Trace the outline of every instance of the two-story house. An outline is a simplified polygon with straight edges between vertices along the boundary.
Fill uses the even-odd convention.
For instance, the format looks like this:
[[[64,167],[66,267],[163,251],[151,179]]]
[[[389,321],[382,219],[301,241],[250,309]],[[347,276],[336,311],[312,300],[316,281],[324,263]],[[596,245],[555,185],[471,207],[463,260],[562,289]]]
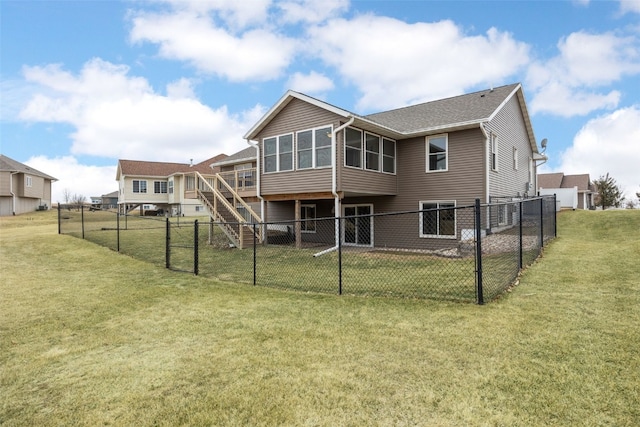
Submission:
[[[257,149],[256,195],[260,201],[260,216],[265,222],[346,216],[350,217],[384,212],[423,211],[410,234],[415,241],[454,242],[462,237],[464,226],[456,223],[455,207],[472,205],[477,198],[484,203],[497,198],[511,198],[533,196],[536,188],[536,161],[545,158],[538,149],[521,84],[511,84],[472,93],[364,116],[359,115],[298,92],[288,91],[245,135],[246,141]],[[353,232],[340,237],[346,244],[373,246],[382,241],[386,244],[402,246],[397,233],[387,227],[375,230],[374,220],[355,224],[355,217],[350,224]],[[313,233],[304,233],[301,239],[314,239]],[[401,233],[403,241],[407,241],[407,233]],[[451,209],[434,212],[434,208]]]
[[[0,155],[0,216],[16,215],[37,210],[48,210],[51,206],[52,200],[52,183],[57,179],[10,158],[4,155]]]
[[[194,173],[197,172],[211,180],[220,169],[210,165],[227,157],[226,155],[222,154],[196,164],[126,160],[122,159],[118,161],[116,180],[119,186],[117,203],[119,211],[123,213],[139,209],[141,215],[149,210],[173,216],[188,216],[207,215],[205,207],[201,201],[188,194],[196,188]]]

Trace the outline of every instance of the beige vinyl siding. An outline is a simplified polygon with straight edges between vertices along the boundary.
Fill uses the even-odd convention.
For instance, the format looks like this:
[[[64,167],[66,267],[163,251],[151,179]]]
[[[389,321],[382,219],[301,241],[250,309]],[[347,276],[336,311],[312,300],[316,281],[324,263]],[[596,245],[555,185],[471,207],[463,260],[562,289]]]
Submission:
[[[153,204],[160,203],[168,203],[169,197],[168,193],[154,193],[154,181],[160,181],[167,182],[167,177],[125,177],[124,184],[124,197],[121,199],[127,203],[139,203],[141,202]],[[133,193],[133,180],[147,181],[147,193]],[[174,194],[176,190],[174,185]]]
[[[40,199],[44,198],[45,192],[44,188],[45,186],[45,179],[34,175],[19,174],[18,183],[19,190],[15,193],[20,197],[31,198],[36,198]],[[31,177],[31,185],[29,188],[27,185],[27,177]]]
[[[342,166],[337,190],[343,192],[347,195],[351,193],[379,195],[393,195],[397,194],[397,179],[396,175],[358,169]]]
[[[13,214],[13,198],[10,196],[4,196],[0,195],[0,216],[8,216]]]
[[[514,95],[487,126],[487,131],[495,133],[497,137],[498,151],[498,171],[489,170],[489,196],[494,197],[511,197],[525,194],[525,183],[529,181],[529,160],[532,156],[532,151],[525,128],[524,119],[517,99]],[[518,170],[513,169],[513,148],[517,148],[518,158]],[[535,192],[534,188],[529,192],[530,196]],[[487,162],[487,168],[491,167]]]
[[[261,195],[287,194],[313,192],[325,192],[331,190],[331,168],[297,170],[282,172],[264,173],[264,165],[262,156],[263,150],[263,139],[274,136],[293,133],[294,137],[294,168],[296,164],[295,154],[296,132],[322,126],[333,126],[334,129],[339,126],[341,117],[335,114],[298,99],[293,99],[260,133],[256,138],[260,144],[261,162]]]
[[[1,173],[0,171],[0,196],[10,196],[11,194],[11,186],[10,181],[12,178],[10,172],[6,172],[2,171]]]
[[[398,141],[397,146],[397,172],[398,188],[396,197],[384,198],[376,206],[377,212],[402,211],[411,211],[418,210],[418,201],[435,200],[447,200],[456,201],[458,206],[473,204],[476,197],[484,200],[485,191],[483,166],[485,162],[485,137],[479,128],[448,133],[448,170],[440,172],[426,172],[426,142],[425,137],[419,137]]]
[[[345,198],[342,204],[357,204],[374,203],[374,213],[409,211],[419,211],[419,201],[454,201],[458,207],[472,205],[477,197],[484,201],[485,188],[484,184],[485,176],[483,166],[485,162],[485,136],[479,128],[448,133],[448,171],[426,173],[426,137],[419,137],[397,141],[397,196]],[[445,239],[421,238],[419,234],[420,217],[417,213],[410,216],[400,216],[393,218],[376,220],[374,227],[374,242],[376,246],[399,247],[436,247],[447,248],[457,245],[457,240]],[[473,218],[468,211],[456,217],[456,238],[460,238],[461,230],[473,228]],[[402,233],[397,233],[402,228]]]

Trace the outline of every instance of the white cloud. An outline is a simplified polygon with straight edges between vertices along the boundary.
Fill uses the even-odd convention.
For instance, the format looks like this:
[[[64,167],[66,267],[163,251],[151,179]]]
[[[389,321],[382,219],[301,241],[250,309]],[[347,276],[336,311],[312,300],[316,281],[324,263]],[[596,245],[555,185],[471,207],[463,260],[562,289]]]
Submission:
[[[600,89],[627,76],[640,73],[640,49],[636,37],[622,37],[613,33],[593,34],[582,32],[575,32],[558,42],[559,54],[549,60],[533,63],[529,68],[527,76],[527,85],[535,94],[531,104],[531,113],[546,112],[565,116],[584,115],[599,109],[617,107],[620,96],[619,92]]]
[[[164,58],[189,62],[201,72],[212,74],[237,82],[248,81],[264,81],[279,77],[290,64],[298,46],[296,41],[283,35],[261,28],[251,29],[237,35],[230,30],[216,24],[209,15],[187,10],[166,14],[141,13],[132,19],[133,26],[129,38],[134,42],[149,42],[159,45],[159,55]]]
[[[190,79],[182,78],[178,80],[167,85],[167,97],[172,98],[196,98],[193,90],[193,84]]]
[[[283,12],[282,19],[284,22],[293,23],[301,22],[312,23],[319,23],[336,16],[348,10],[349,6],[349,0],[325,0],[321,1],[313,0],[290,0],[280,2],[276,5]]]
[[[558,169],[566,174],[574,174],[589,173],[592,180],[609,173],[622,188],[628,197],[633,197],[640,186],[640,174],[638,170],[640,163],[640,106],[636,106],[617,110],[613,113],[598,117],[587,122],[574,138],[573,145],[561,154],[561,164]]]
[[[116,175],[116,165],[110,166],[92,166],[79,164],[75,157],[69,156],[50,158],[43,156],[36,156],[30,158],[24,163],[32,167],[58,179],[52,186],[52,203],[60,202],[64,202],[64,191],[67,190],[71,195],[76,194],[85,196],[88,202],[92,196],[100,196],[118,190],[118,185],[115,179]]]
[[[317,53],[325,62],[333,67],[362,93],[357,107],[366,111],[385,109],[462,93],[467,89],[481,84],[488,86],[499,83],[515,75],[529,60],[527,45],[513,39],[511,35],[492,28],[485,35],[469,36],[451,21],[409,24],[395,19],[364,14],[352,20],[337,19],[310,30],[311,42]]]
[[[332,80],[323,74],[313,71],[308,74],[294,73],[289,79],[287,85],[289,89],[311,95],[317,96],[333,89],[334,85]]]
[[[626,12],[636,13],[640,13],[640,0],[620,0],[620,9],[622,13],[628,13]]]
[[[608,93],[604,94],[586,90],[573,90],[554,81],[543,87],[539,88],[530,104],[530,110],[533,112],[544,112],[563,117],[571,117],[577,115],[586,115],[595,110],[603,108],[607,108],[612,109],[618,106],[621,95],[619,91],[613,90]]]
[[[186,162],[191,158],[204,160],[222,152],[230,154],[245,147],[241,137],[250,124],[244,116],[231,115],[224,106],[214,110],[193,98],[190,82],[181,80],[168,86],[166,96],[155,93],[146,80],[128,75],[129,67],[116,65],[95,58],[86,64],[77,76],[63,70],[58,66],[34,67],[25,69],[25,79],[43,86],[47,94],[34,96],[20,114],[24,121],[69,123],[73,126],[71,154],[146,160]]]

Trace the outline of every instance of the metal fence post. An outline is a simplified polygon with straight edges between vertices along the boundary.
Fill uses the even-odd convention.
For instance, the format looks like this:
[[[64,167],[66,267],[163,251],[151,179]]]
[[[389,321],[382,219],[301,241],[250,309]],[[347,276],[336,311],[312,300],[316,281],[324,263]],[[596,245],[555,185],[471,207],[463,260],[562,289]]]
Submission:
[[[484,303],[483,296],[483,282],[482,284],[483,276],[482,264],[481,223],[481,216],[480,199],[475,199],[475,222],[476,244],[476,276],[477,298],[477,302],[480,306]]]
[[[523,266],[523,211],[523,203],[522,199],[519,203],[519,270],[522,270]]]
[[[557,237],[557,202],[556,195],[554,192],[553,199],[553,208],[554,228],[554,238]]]
[[[337,243],[338,247],[338,263],[339,285],[339,295],[342,295],[343,280],[342,269],[342,219],[339,218],[337,222],[338,230],[338,235],[337,233],[338,241]]]
[[[117,239],[116,246],[117,252],[121,251],[120,250],[120,213],[119,210],[116,214],[116,241]]]
[[[544,198],[542,197],[539,199],[540,203],[540,243],[539,248],[542,248],[544,245]]]
[[[194,222],[194,262],[193,267],[194,271],[194,275],[198,275],[199,269],[199,224],[197,218]]]
[[[253,226],[253,285],[256,286],[257,282],[256,278],[257,256],[257,243],[256,232],[257,232],[256,228],[256,224],[254,221]]]
[[[169,218],[166,218],[166,229],[165,250],[165,266],[168,270],[170,267],[170,225]]]
[[[81,215],[81,223],[82,235],[82,239],[85,239],[85,235],[84,218],[84,204],[80,205]]]
[[[59,202],[57,206],[58,220],[58,234],[61,234],[61,206]]]

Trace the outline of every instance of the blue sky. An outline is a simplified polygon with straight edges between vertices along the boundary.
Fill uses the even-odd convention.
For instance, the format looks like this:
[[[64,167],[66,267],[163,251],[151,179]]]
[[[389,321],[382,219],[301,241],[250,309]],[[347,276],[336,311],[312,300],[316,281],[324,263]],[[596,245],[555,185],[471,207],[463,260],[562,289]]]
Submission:
[[[365,114],[516,82],[522,82],[538,142],[547,137],[549,159],[540,172],[589,173],[593,179],[610,172],[631,199],[640,186],[640,0],[616,1],[482,1],[212,0],[112,1],[0,0],[0,152],[60,179],[54,185],[53,201],[61,201],[63,191],[95,197],[116,190],[115,172],[118,159],[183,162],[202,161],[221,153],[231,154],[248,146],[241,136],[290,88],[356,113]]]

